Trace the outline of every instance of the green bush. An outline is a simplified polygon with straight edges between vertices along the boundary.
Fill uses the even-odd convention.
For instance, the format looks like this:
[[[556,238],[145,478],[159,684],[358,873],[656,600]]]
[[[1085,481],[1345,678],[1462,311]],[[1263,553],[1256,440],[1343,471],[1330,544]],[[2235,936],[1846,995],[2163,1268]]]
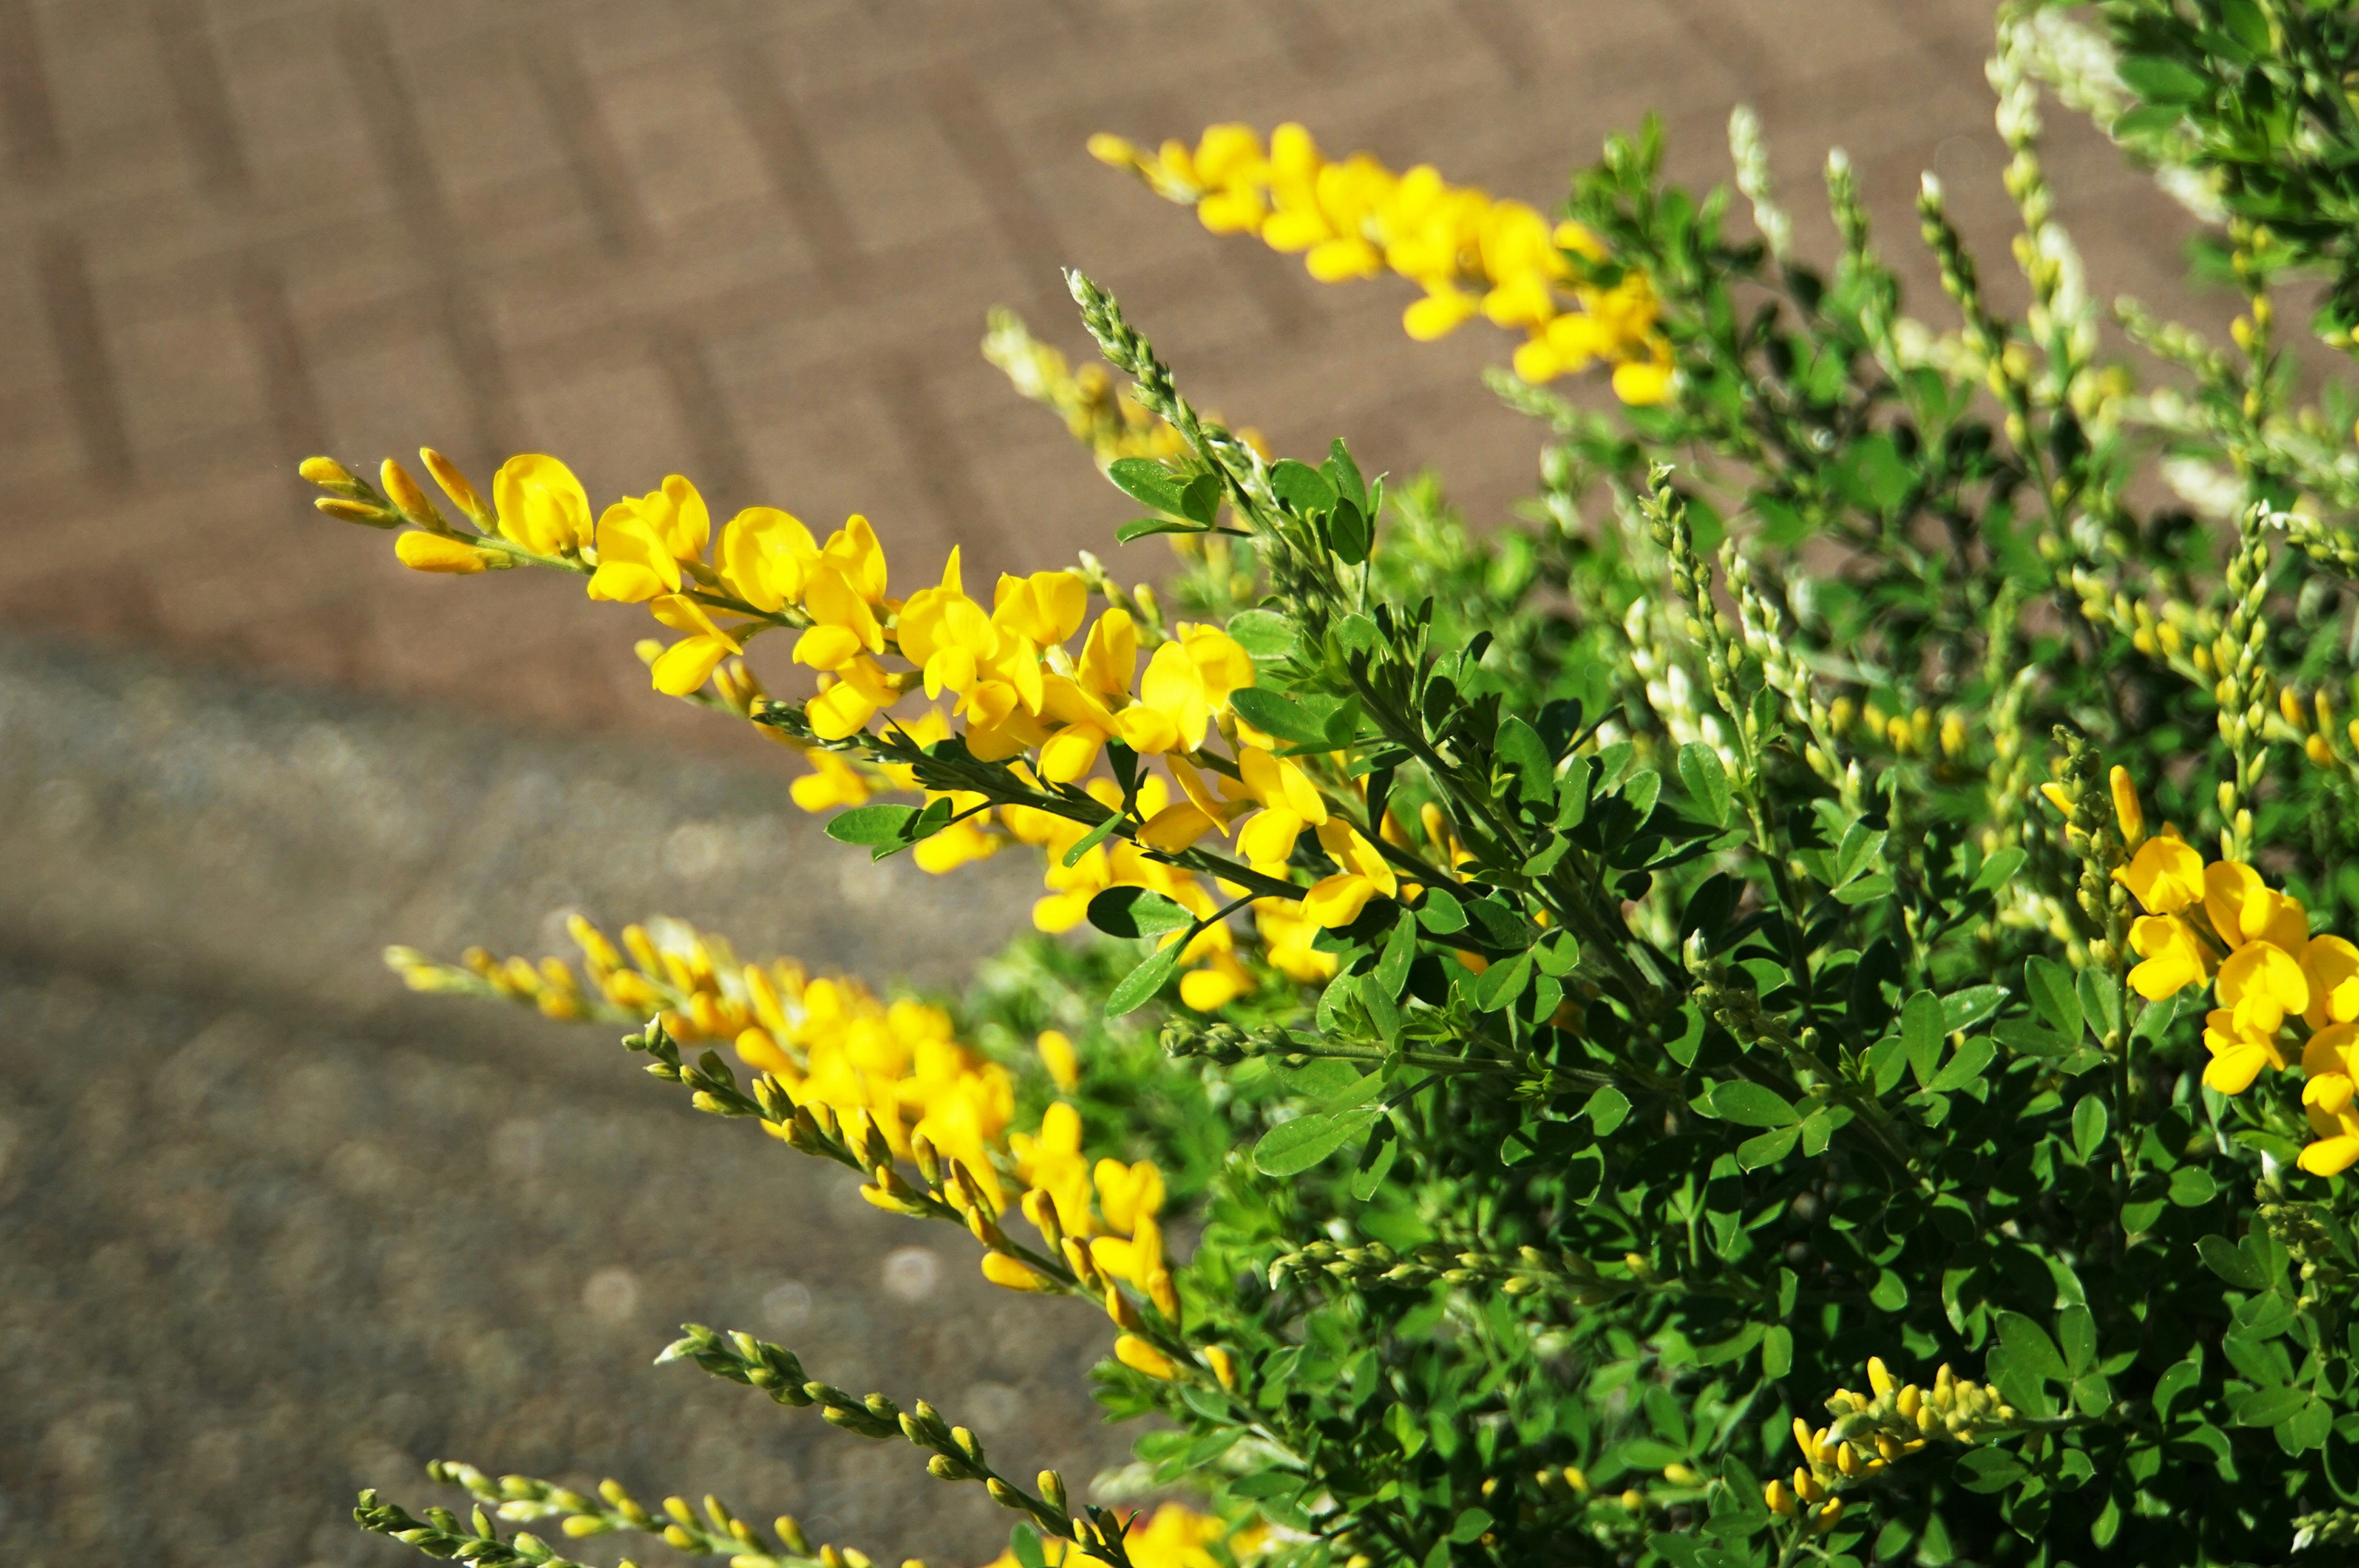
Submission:
[[[1014,946],[955,1004],[893,1000],[672,925],[579,931],[585,965],[394,956],[411,981],[614,1024],[699,1106],[859,1171],[880,1210],[966,1227],[995,1283],[1103,1302],[1115,1331],[1098,1390],[1114,1415],[1157,1419],[1087,1506],[1053,1471],[1028,1488],[931,1406],[833,1389],[782,1347],[695,1325],[666,1352],[983,1486],[1019,1517],[1009,1560],[1159,1563],[2233,1563],[2336,1559],[2359,1540],[2352,1281],[2359,910],[2354,406],[2338,383],[2310,403],[2276,293],[2321,288],[2315,337],[2346,353],[2358,319],[2359,10],[2321,0],[2114,0],[2005,10],[1992,69],[2029,308],[1996,308],[1929,177],[1915,218],[1948,296],[1920,321],[1903,304],[1842,155],[1826,166],[1839,254],[1797,254],[1749,114],[1731,120],[1736,195],[1667,186],[1655,127],[1611,141],[1557,219],[1364,157],[1328,160],[1300,128],[1213,127],[1196,146],[1094,148],[1219,231],[1254,234],[1335,284],[1390,272],[1422,286],[1404,326],[1430,339],[1480,315],[1524,338],[1495,389],[1549,429],[1541,492],[1511,526],[1470,532],[1433,481],[1368,478],[1343,442],[1298,461],[1200,414],[1105,291],[1076,275],[1072,293],[1117,383],[995,318],[986,351],[1071,427],[1180,563],[1161,589],[1123,588],[1094,557],[968,598],[958,572],[898,599],[864,520],[820,540],[787,513],[748,507],[720,531],[685,479],[603,511],[553,458],[512,459],[488,503],[429,453],[460,524],[392,462],[377,486],[314,459],[329,513],[391,529],[408,565],[461,574],[526,563],[588,575],[592,598],[646,604],[678,640],[645,646],[657,688],[756,723],[808,760],[795,794],[842,841],[944,871],[1011,845],[1044,855],[1043,932]],[[2244,302],[2227,348],[2122,301],[2116,354],[2038,157],[2041,91],[2092,116],[2207,223],[2198,270]],[[636,1530],[745,1563],[866,1561],[779,1527],[440,1466],[484,1504],[471,1521],[363,1498],[362,1524],[470,1563],[564,1562],[499,1521],[556,1519],[573,1536]],[[805,696],[774,698],[739,655],[767,629],[790,628]],[[1556,390],[1595,366],[1617,401]],[[1171,1489],[1195,1506],[1125,1513]]]

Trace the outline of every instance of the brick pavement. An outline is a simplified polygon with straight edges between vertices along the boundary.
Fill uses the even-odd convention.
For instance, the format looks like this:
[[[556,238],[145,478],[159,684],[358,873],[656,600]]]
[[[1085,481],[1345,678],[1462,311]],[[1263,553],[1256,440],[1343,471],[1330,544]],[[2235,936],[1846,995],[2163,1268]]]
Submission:
[[[1040,564],[1098,545],[1125,511],[1042,415],[1016,400],[973,351],[986,307],[1009,302],[1070,349],[1081,343],[1055,268],[1078,264],[1116,289],[1201,399],[1299,449],[1346,431],[1381,468],[1440,465],[1476,516],[1497,515],[1530,481],[1537,434],[1490,403],[1473,375],[1507,346],[1479,329],[1429,347],[1400,336],[1398,286],[1315,287],[1292,259],[1212,235],[1085,157],[1093,128],[1158,138],[1222,118],[1306,120],[1332,149],[1362,146],[1545,203],[1605,133],[1660,106],[1681,172],[1717,176],[1729,103],[1760,109],[1805,222],[1824,146],[1848,145],[1897,256],[1915,256],[1908,200],[1919,168],[1940,167],[2003,273],[2004,211],[1984,85],[1987,0],[0,0],[0,622],[153,647],[233,665],[455,702],[527,722],[702,732],[692,716],[647,699],[623,620],[590,610],[571,583],[427,579],[398,570],[381,544],[315,519],[286,470],[316,449],[359,460],[438,443],[481,473],[508,449],[560,451],[603,497],[684,468],[723,509],[771,501],[825,525],[864,509],[916,572],[959,539],[980,568]],[[2180,223],[2083,129],[2058,115],[2056,162],[2104,287],[2168,293]]]

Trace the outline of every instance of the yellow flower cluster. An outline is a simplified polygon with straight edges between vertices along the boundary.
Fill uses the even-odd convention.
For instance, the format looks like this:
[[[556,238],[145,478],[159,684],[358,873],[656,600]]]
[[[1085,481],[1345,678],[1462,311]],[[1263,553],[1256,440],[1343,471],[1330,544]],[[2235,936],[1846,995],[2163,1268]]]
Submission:
[[[1222,1568],[1223,1561],[1212,1549],[1225,1545],[1228,1561],[1243,1562],[1256,1554],[1267,1533],[1264,1527],[1255,1526],[1232,1533],[1220,1519],[1168,1501],[1124,1538],[1123,1545],[1134,1568]],[[1064,1563],[1072,1549],[1061,1540],[1051,1538],[1041,1542],[1044,1560],[1051,1565]],[[1012,1549],[1004,1552],[984,1568],[1019,1568]],[[1076,1552],[1071,1559],[1077,1564],[1083,1560]]]
[[[590,922],[575,915],[568,927],[582,952],[582,979],[560,958],[497,960],[480,947],[468,950],[457,973],[407,948],[394,948],[386,958],[414,989],[446,990],[465,987],[468,976],[557,1018],[636,1022],[655,1014],[681,1043],[730,1042],[748,1066],[775,1074],[797,1105],[822,1104],[841,1117],[865,1115],[897,1157],[909,1158],[916,1135],[970,1168],[996,1202],[1001,1195],[994,1159],[1014,1110],[1014,1085],[1005,1068],[981,1059],[957,1042],[948,1012],[908,999],[883,1001],[850,976],[811,976],[791,959],[763,965],[740,963],[724,939],[664,918],[625,927],[619,946]]]
[[[1417,341],[1437,340],[1478,313],[1501,327],[1526,332],[1513,360],[1516,374],[1536,385],[1599,362],[1611,364],[1614,390],[1625,404],[1656,405],[1669,396],[1674,374],[1669,343],[1658,327],[1658,303],[1644,275],[1631,269],[1603,287],[1572,256],[1601,265],[1608,260],[1596,237],[1576,222],[1551,224],[1538,209],[1448,182],[1430,165],[1397,173],[1365,152],[1330,160],[1301,124],[1280,124],[1265,143],[1250,126],[1225,123],[1207,128],[1193,149],[1171,140],[1151,154],[1115,135],[1093,135],[1089,149],[1103,162],[1131,170],[1164,199],[1195,206],[1204,225],[1217,233],[1253,232],[1277,251],[1303,254],[1309,273],[1322,282],[1344,282],[1391,271],[1427,291],[1405,312],[1404,328]]]
[[[706,503],[684,476],[608,506],[592,524],[585,490],[559,459],[528,453],[502,465],[488,508],[462,473],[429,450],[428,469],[482,533],[472,540],[454,532],[397,462],[382,467],[388,513],[331,459],[305,465],[339,515],[387,526],[414,524],[396,540],[402,560],[421,571],[473,572],[525,559],[588,573],[591,598],[645,605],[679,640],[647,651],[656,689],[684,697],[712,683],[722,706],[748,712],[760,688],[736,658],[752,636],[777,626],[798,630],[791,658],[814,672],[819,690],[805,710],[821,742],[848,741],[881,719],[896,738],[921,746],[957,734],[977,760],[1013,763],[1020,779],[1048,787],[1084,784],[1111,740],[1162,762],[1166,774],[1145,777],[1133,803],[1134,836],[1098,844],[1069,869],[1061,860],[1088,829],[1058,815],[951,793],[956,821],[916,848],[919,866],[942,872],[1018,840],[1049,851],[1048,893],[1034,913],[1043,931],[1070,930],[1098,892],[1115,885],[1152,888],[1208,920],[1217,910],[1212,889],[1165,861],[1216,831],[1261,873],[1285,881],[1299,835],[1310,830],[1339,869],[1293,900],[1260,899],[1255,912],[1266,957],[1282,974],[1310,983],[1332,975],[1333,959],[1310,946],[1316,929],[1349,925],[1373,897],[1397,894],[1400,884],[1380,849],[1339,813],[1300,764],[1230,712],[1230,694],[1256,680],[1252,658],[1219,627],[1180,623],[1168,637],[1114,603],[1087,626],[1091,584],[1071,570],[1000,576],[988,607],[965,592],[956,547],[938,580],[900,600],[889,595],[886,555],[868,520],[856,514],[822,542],[789,513],[747,507],[716,532]],[[860,805],[878,787],[919,791],[913,769],[814,750],[792,795],[808,811]],[[1229,926],[1218,921],[1190,938],[1182,1000],[1208,1011],[1253,989]],[[892,709],[918,691],[949,706],[904,721]],[[1125,806],[1114,783],[1101,776],[1084,785],[1109,810]]]
[[[1870,1395],[1840,1389],[1826,1401],[1833,1423],[1815,1430],[1799,1416],[1792,1429],[1804,1460],[1788,1481],[1773,1479],[1765,1487],[1765,1501],[1781,1518],[1807,1516],[1822,1530],[1841,1518],[1843,1499],[1835,1495],[1940,1436],[1967,1445],[2016,1422],[2017,1413],[1991,1385],[1977,1385],[1955,1379],[1946,1363],[1938,1369],[1932,1389],[1897,1383],[1879,1357],[1869,1357]]]
[[[2210,861],[2169,828],[2147,838],[2136,789],[2124,769],[2114,768],[2110,784],[2131,860],[2116,873],[2146,912],[2131,925],[2130,943],[2141,960],[2128,974],[2131,988],[2151,1001],[2210,981],[2218,1004],[2206,1014],[2207,1086],[2228,1096],[2245,1092],[2266,1066],[2282,1071],[2292,1064],[2296,1044],[2284,1032],[2297,1022],[2307,1035],[2299,1044],[2305,1109],[2316,1140],[2299,1156],[2302,1169],[2321,1176],[2335,1175],[2359,1161],[2359,1106],[2353,1103],[2359,1076],[2359,946],[2338,935],[2310,934],[2307,912],[2297,899],[2267,887],[2256,869],[2233,860]]]

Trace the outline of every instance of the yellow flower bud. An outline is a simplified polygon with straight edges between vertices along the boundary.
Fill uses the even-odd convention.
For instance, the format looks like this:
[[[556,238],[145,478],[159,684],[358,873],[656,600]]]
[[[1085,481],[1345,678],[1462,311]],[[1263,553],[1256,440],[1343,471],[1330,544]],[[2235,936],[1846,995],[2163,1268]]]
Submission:
[[[987,1252],[981,1260],[981,1271],[988,1281],[1004,1288],[1023,1292],[1046,1292],[1057,1289],[1054,1281],[1017,1260],[997,1252]],[[864,1195],[871,1189],[863,1188]]]
[[[1125,1365],[1153,1378],[1168,1381],[1176,1379],[1177,1368],[1162,1352],[1136,1335],[1126,1333],[1116,1337],[1114,1349],[1116,1358]]]
[[[394,514],[374,503],[330,496],[315,498],[313,504],[321,513],[340,520],[376,528],[394,528],[401,520]]]
[[[325,456],[315,456],[303,460],[298,470],[303,479],[318,486],[359,489],[360,483],[356,477],[337,460]]]
[[[397,540],[396,554],[404,565],[417,571],[465,575],[481,572],[493,566],[498,558],[490,552],[478,549],[455,537],[419,531],[404,532]]]
[[[463,474],[447,459],[432,449],[421,447],[419,455],[429,474],[461,511],[480,527],[490,529],[495,515]]]
[[[1238,1386],[1234,1357],[1226,1348],[1215,1345],[1206,1346],[1203,1352],[1205,1358],[1223,1388],[1233,1390]]]
[[[380,479],[385,492],[408,519],[421,525],[440,529],[448,526],[439,511],[407,470],[395,460],[387,457],[381,465]]]

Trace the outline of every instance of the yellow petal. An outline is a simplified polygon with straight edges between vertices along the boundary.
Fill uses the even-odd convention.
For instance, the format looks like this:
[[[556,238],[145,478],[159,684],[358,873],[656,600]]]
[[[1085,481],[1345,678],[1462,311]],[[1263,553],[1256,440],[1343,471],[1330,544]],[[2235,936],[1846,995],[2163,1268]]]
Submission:
[[[676,697],[686,697],[702,687],[719,663],[731,653],[727,645],[716,638],[696,636],[674,644],[657,659],[650,671],[655,690]]]

